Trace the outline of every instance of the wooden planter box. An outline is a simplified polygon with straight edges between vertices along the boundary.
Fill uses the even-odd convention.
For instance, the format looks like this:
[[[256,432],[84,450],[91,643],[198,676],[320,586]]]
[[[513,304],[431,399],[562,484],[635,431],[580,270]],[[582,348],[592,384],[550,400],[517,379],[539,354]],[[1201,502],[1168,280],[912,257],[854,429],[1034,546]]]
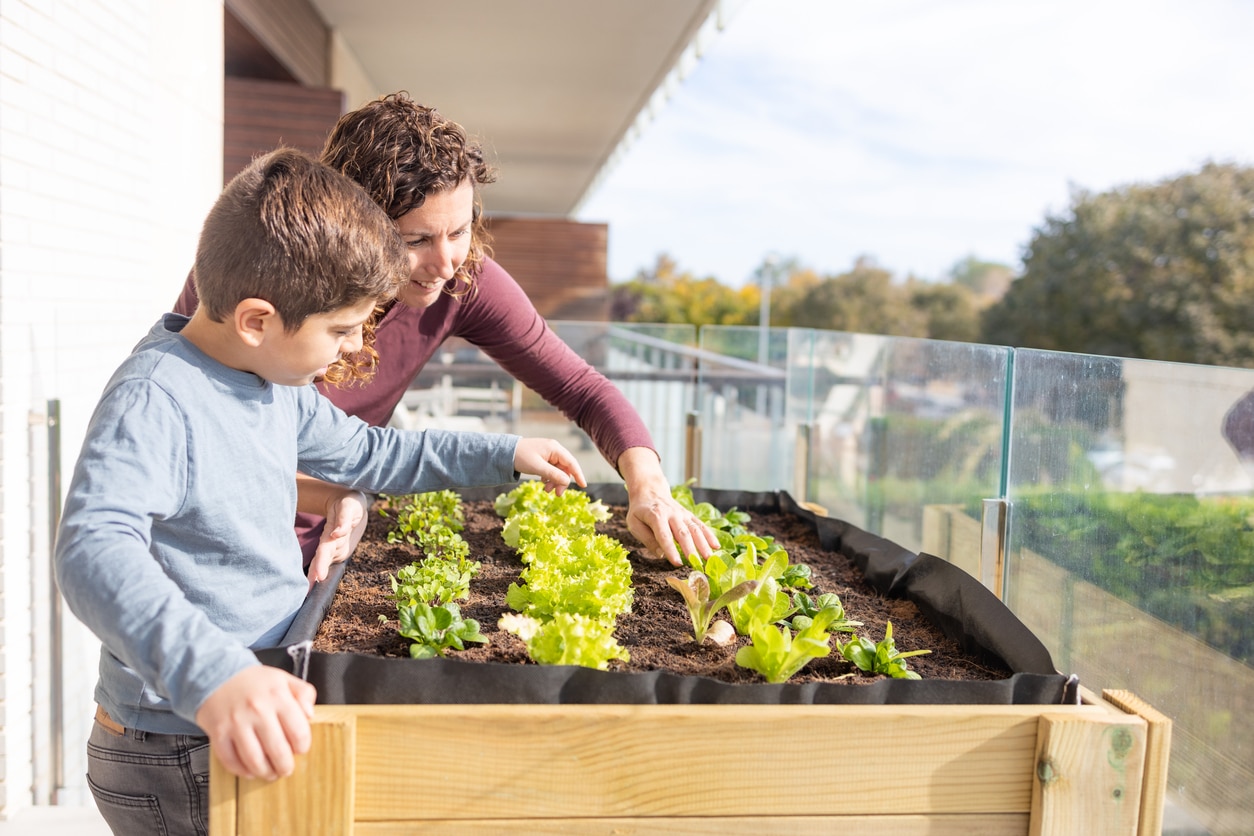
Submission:
[[[847,832],[973,836],[980,834],[1158,834],[1160,830],[1171,722],[1127,692],[1110,692],[1077,706],[922,706],[546,705],[318,706],[312,747],[292,776],[272,783],[234,777],[212,761],[210,835],[222,836],[286,833],[341,835],[515,833],[572,834],[741,834]]]
[[[315,711],[313,746],[290,777],[272,783],[235,778],[212,759],[210,834],[214,836],[269,834],[416,834],[527,833],[560,834],[752,834],[849,831],[903,834],[1157,834],[1161,828],[1171,724],[1167,718],[1127,691],[1096,695],[1081,689],[1081,704],[904,704],[895,696],[882,705],[736,703],[735,697],[704,704],[615,704],[595,697],[577,704],[460,704],[458,699],[430,700],[428,704],[319,705]]]

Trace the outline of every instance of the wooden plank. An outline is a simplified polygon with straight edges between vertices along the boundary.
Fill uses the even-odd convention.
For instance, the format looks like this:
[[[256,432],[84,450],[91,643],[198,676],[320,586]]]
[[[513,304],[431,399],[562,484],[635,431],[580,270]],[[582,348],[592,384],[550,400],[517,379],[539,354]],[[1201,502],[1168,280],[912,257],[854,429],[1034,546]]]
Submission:
[[[209,802],[210,810],[208,826],[209,836],[237,836],[237,816],[238,778],[223,767],[211,750],[210,763]]]
[[[254,37],[287,69],[304,85],[321,86],[330,82],[330,30],[309,0],[225,0],[225,6]]]
[[[1021,814],[838,816],[811,816],[751,817],[555,819],[465,820],[459,821],[443,819],[418,822],[359,823],[354,832],[358,836],[418,836],[425,834],[444,836],[479,836],[486,833],[532,834],[536,836],[625,836],[629,834],[649,834],[653,836],[693,836],[697,834],[720,834],[724,836],[792,836],[803,833],[890,833],[896,836],[1015,836],[1027,833],[1028,815]]]
[[[272,782],[253,779],[239,779],[238,836],[260,836],[277,833],[299,833],[308,836],[350,836],[353,832],[355,785],[355,719],[351,713],[327,709],[318,711],[311,726],[312,742],[310,752],[297,757],[295,771],[288,777]]]
[[[1172,732],[1172,723],[1171,719],[1128,690],[1107,690],[1102,692],[1104,698],[1126,712],[1141,717],[1147,723],[1145,760],[1143,778],[1138,833],[1142,836],[1157,836],[1162,830]]]
[[[1032,785],[1031,817],[1029,831],[1032,836],[1069,836],[1073,834],[1136,834],[1139,814],[1145,752],[1146,722],[1139,717],[1093,706],[1096,712],[1085,716],[1072,711],[1049,711],[1040,716],[1040,733]]]
[[[818,814],[1025,813],[1030,807],[1040,706],[558,706],[357,706],[358,822],[432,818],[686,816],[782,816],[804,811]],[[735,783],[691,779],[709,774],[713,764],[736,764],[749,778]],[[1062,709],[1064,717],[1101,719],[1116,714],[1111,708],[1081,707]],[[431,769],[431,752],[457,753],[441,759],[439,770]],[[413,792],[413,775],[424,774],[424,792]]]

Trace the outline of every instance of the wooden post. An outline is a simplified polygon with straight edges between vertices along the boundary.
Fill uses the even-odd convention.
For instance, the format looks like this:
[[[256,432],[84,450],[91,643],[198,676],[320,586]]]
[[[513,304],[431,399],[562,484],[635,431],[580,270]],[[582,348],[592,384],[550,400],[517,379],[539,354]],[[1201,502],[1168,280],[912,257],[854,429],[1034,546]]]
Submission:
[[[1146,750],[1138,831],[1138,836],[1156,836],[1161,833],[1165,801],[1172,730],[1171,719],[1128,690],[1103,690],[1102,697],[1127,713],[1139,716],[1147,722]]]
[[[1119,834],[1129,836],[1136,835],[1141,803],[1141,787],[1146,745],[1146,722],[1139,717],[1113,711],[1107,716],[1045,713],[1039,719],[1029,836],[1063,836],[1080,833],[1096,836]]]
[[[299,833],[311,836],[350,836],[353,830],[355,775],[356,724],[353,715],[320,706],[311,724],[312,741],[309,753],[297,757],[294,774],[274,782],[236,777],[227,772],[215,758],[211,758],[210,797],[210,836],[259,836],[276,833]]]

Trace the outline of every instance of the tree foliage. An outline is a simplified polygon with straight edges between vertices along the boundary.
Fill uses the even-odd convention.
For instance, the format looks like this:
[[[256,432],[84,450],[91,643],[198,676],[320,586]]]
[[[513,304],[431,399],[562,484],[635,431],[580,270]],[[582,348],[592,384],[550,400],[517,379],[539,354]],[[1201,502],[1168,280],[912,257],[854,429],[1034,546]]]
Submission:
[[[1254,214],[1254,169],[1209,162],[1198,171],[1154,184],[1129,186],[1098,194],[1076,190],[1069,211],[1049,218],[1035,231],[1025,254],[1023,276],[1015,281],[1003,299],[985,312],[981,338],[985,342],[1063,351],[1220,365],[1254,366]]]
[[[772,323],[778,325],[950,340],[971,341],[978,337],[981,297],[963,284],[930,282],[911,278],[902,283],[896,282],[891,274],[867,258],[859,258],[849,272],[821,279],[810,271],[794,272],[786,285],[772,297]]]
[[[758,287],[752,286],[736,289],[724,286],[712,277],[698,278],[689,272],[680,272],[677,263],[668,255],[660,254],[652,270],[640,270],[631,281],[614,287],[611,292],[611,318],[616,321],[668,323],[688,323],[696,325],[734,325],[757,324],[760,300]]]
[[[1009,274],[1007,266],[971,260],[966,272],[975,278],[968,282],[930,282],[910,278],[902,283],[868,257],[859,258],[848,272],[825,277],[791,259],[764,261],[755,272],[758,277],[771,276],[770,322],[773,327],[795,327],[973,342],[979,336],[980,310],[989,301],[982,277],[991,272]],[[712,278],[698,279],[686,272],[680,272],[674,260],[663,253],[651,270],[640,270],[633,280],[612,290],[611,315],[615,321],[685,323],[700,325],[756,325],[761,315],[761,285],[751,283],[737,290],[725,287]]]

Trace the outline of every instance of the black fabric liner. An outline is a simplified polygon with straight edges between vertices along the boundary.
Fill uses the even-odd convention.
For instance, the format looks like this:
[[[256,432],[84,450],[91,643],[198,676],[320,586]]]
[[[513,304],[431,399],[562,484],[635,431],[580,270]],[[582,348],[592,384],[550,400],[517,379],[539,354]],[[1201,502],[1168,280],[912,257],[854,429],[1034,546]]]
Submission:
[[[1056,671],[1045,645],[1000,601],[971,575],[933,555],[915,553],[847,522],[817,515],[799,505],[787,492],[754,492],[693,488],[694,498],[726,511],[734,507],[753,514],[783,512],[812,523],[824,548],[850,557],[874,589],[884,596],[908,599],[949,638],[978,659],[1001,661],[1014,673],[1006,679],[990,681],[886,679],[866,686],[834,683],[735,684],[659,671],[637,672],[599,671],[583,667],[464,662],[453,658],[418,660],[377,657],[363,654],[311,652],[306,678],[317,687],[319,704],[1056,704],[1073,701],[1075,683]],[[295,661],[286,648],[314,637],[329,608],[345,566],[340,564],[311,592],[280,646],[256,651],[261,662],[293,672]],[[588,487],[589,496],[611,506],[628,504],[622,484],[596,484]],[[512,485],[459,491],[464,501],[492,499]]]

